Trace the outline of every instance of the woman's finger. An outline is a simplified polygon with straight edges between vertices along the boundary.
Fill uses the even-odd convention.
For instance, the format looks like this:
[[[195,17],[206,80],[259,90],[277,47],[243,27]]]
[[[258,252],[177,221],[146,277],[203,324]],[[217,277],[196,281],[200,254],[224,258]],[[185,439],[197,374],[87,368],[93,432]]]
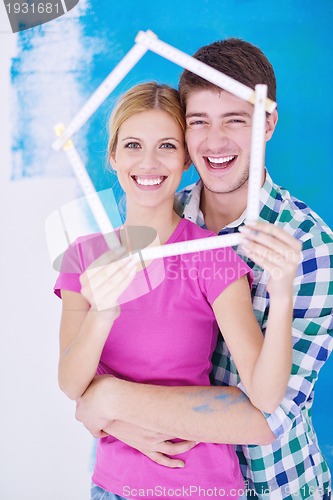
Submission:
[[[113,277],[112,283],[110,282],[106,282],[96,289],[92,289],[92,294],[96,305],[100,304],[110,304],[106,307],[112,307],[118,304],[118,300],[120,296],[127,288],[130,284],[134,278],[136,271],[135,267],[128,270],[127,274],[124,273],[123,270]]]
[[[94,283],[97,288],[104,285],[104,284],[117,286],[121,281],[124,278],[134,269],[136,268],[136,262],[132,256],[130,256],[122,260],[112,263],[106,266],[101,270],[100,274],[96,275],[94,279]]]
[[[135,262],[133,256],[130,256],[125,258],[111,263],[106,265],[94,268],[89,268],[82,274],[80,278],[81,284],[83,286],[89,283],[90,287],[96,289],[103,285],[106,282],[110,282],[114,281],[118,273],[127,275],[127,269],[130,268],[135,267]]]
[[[84,271],[88,271],[92,277],[95,273],[99,273],[101,268],[103,268],[115,262],[121,261],[128,256],[128,250],[124,247],[118,247],[120,248],[110,249],[102,254],[102,255],[93,261]]]
[[[110,308],[117,305],[119,297],[132,281],[136,273],[136,264],[133,258],[118,266],[110,272],[111,276],[109,278],[108,273],[101,273],[101,275],[94,275],[92,279],[89,279],[89,273],[82,280],[81,294],[93,305],[99,310]]]

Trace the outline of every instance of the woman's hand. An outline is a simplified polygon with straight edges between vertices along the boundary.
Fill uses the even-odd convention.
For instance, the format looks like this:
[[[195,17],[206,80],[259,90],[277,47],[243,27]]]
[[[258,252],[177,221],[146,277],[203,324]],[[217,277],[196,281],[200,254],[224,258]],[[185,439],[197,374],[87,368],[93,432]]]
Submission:
[[[136,261],[134,256],[130,256],[124,257],[125,249],[114,251],[110,250],[94,261],[80,276],[81,288],[81,293],[90,304],[92,309],[99,311],[112,309],[113,310],[119,310],[118,300],[121,295],[131,283],[136,273]]]
[[[267,291],[271,295],[283,297],[292,290],[293,284],[295,278],[296,270],[301,258],[301,254],[302,246],[301,242],[290,235],[283,229],[273,224],[268,223],[258,222],[239,227],[239,231],[242,233],[243,237],[240,245],[247,257],[248,257],[258,265],[267,271],[269,275],[269,279],[267,283]]]

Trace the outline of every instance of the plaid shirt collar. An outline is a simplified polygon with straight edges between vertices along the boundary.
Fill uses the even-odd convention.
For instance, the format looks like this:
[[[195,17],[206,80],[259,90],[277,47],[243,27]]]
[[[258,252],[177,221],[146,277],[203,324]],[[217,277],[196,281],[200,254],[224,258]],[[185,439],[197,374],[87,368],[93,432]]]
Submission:
[[[205,228],[204,216],[200,208],[200,204],[201,192],[203,188],[203,184],[200,178],[195,184],[180,192],[179,202],[181,203],[183,216],[185,218],[191,220],[200,226]],[[260,218],[272,223],[276,222],[282,201],[282,200],[274,186],[273,182],[269,174],[266,169],[265,180],[260,192]],[[230,223],[224,228],[222,228],[219,234],[222,234],[228,232],[234,232],[240,225],[244,224],[246,215],[246,208],[238,219]]]

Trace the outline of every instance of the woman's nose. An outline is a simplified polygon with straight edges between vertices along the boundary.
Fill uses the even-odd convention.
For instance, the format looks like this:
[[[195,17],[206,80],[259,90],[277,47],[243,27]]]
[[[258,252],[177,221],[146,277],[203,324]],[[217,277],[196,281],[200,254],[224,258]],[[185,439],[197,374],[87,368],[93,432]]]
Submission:
[[[152,170],[158,167],[159,165],[158,155],[157,155],[156,151],[152,150],[146,150],[142,156],[141,159],[140,164],[140,168],[144,169],[145,170]]]

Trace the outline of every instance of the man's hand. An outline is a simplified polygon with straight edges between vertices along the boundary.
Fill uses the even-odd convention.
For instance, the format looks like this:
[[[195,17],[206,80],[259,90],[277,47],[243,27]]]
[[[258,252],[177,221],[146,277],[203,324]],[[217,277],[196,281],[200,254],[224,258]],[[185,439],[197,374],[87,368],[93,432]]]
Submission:
[[[169,440],[173,437],[167,435],[150,431],[129,423],[117,420],[113,420],[104,430],[105,431],[131,447],[136,449],[158,464],[172,468],[184,467],[184,461],[171,458],[166,455],[176,455],[192,449],[197,443],[190,441],[182,441],[174,443]]]
[[[103,396],[104,392],[103,385],[105,379],[113,376],[110,375],[105,375],[101,376],[96,376],[82,396],[76,400],[76,419],[81,422],[94,437],[99,438],[109,435],[103,430],[106,428],[112,423],[112,419],[105,408],[105,399]]]
[[[87,429],[94,437],[99,438],[104,437],[110,434],[130,446],[136,449],[158,464],[174,468],[179,467],[183,467],[184,464],[182,460],[169,458],[167,455],[175,455],[186,451],[194,447],[196,443],[189,441],[182,441],[175,443],[169,441],[174,437],[144,429],[135,425],[118,420],[111,420],[109,414],[110,408],[104,408],[104,404],[106,399],[104,389],[104,381],[112,376],[110,375],[96,377],[82,396],[76,402],[76,417]],[[110,383],[107,388],[109,396],[110,394]]]
[[[271,223],[256,222],[239,227],[239,231],[244,235],[240,245],[246,255],[258,265],[267,271],[269,277],[267,283],[267,290],[271,296],[273,295],[284,298],[289,291],[292,294],[296,271],[302,256],[302,243],[294,237],[288,234],[286,230]]]

